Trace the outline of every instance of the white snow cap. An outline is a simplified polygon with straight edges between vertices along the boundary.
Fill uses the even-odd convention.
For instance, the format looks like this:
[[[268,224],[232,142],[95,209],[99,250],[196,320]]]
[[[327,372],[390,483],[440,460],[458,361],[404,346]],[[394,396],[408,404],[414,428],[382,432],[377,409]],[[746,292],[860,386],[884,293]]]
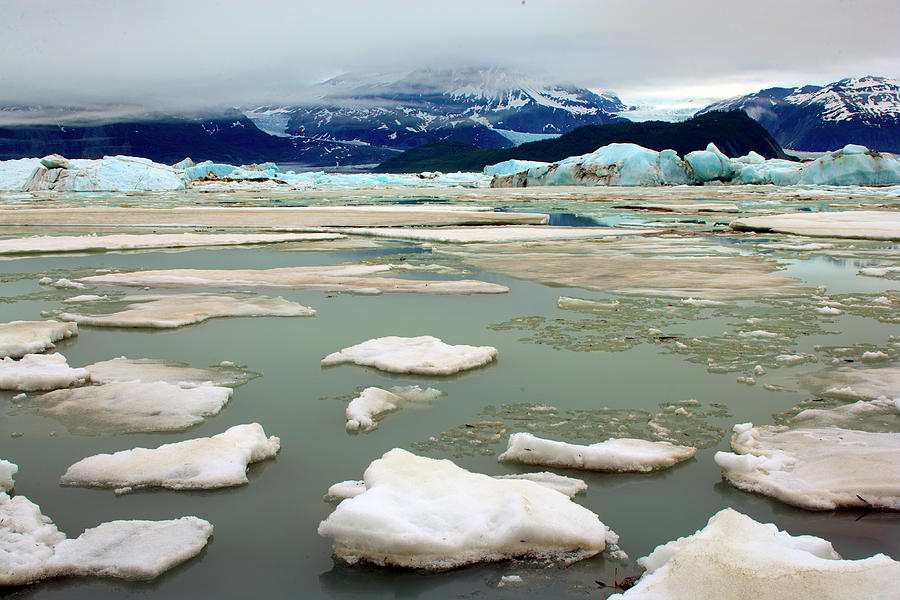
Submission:
[[[0,585],[25,585],[42,579],[63,576],[98,576],[140,580],[151,579],[196,555],[205,547],[214,529],[210,523],[195,516],[165,521],[111,521],[87,530],[76,539],[66,539],[49,518],[41,514],[39,507],[23,496],[10,497],[0,492]]]
[[[565,495],[530,481],[502,480],[464,470],[450,461],[419,457],[400,449],[393,449],[367,467],[364,477],[366,489],[363,493],[343,501],[319,527],[319,534],[333,539],[335,555],[352,564],[361,560],[383,566],[435,569],[447,569],[473,563],[521,557],[559,557],[579,559],[595,555],[619,539],[591,511],[570,501]]]
[[[73,321],[85,325],[105,327],[158,328],[175,328],[205,321],[212,318],[230,317],[283,316],[311,316],[315,314],[315,310],[280,297],[214,294],[175,294],[166,296],[152,295],[127,296],[122,300],[133,301],[122,311],[101,315],[82,314],[65,312],[58,317],[65,321]]]
[[[624,593],[609,596],[617,600],[742,600],[753,598],[772,600],[820,599],[829,600],[860,598],[875,600],[897,599],[897,583],[900,579],[900,564],[882,553],[863,560],[842,560],[828,541],[814,536],[792,536],[771,524],[762,524],[728,507],[714,515],[703,529],[694,534],[659,546],[649,555],[637,561],[647,570],[636,585]]]
[[[676,445],[668,442],[654,442],[631,438],[611,439],[588,446],[544,439],[523,432],[510,435],[507,449],[498,459],[502,461],[517,461],[522,463],[600,471],[619,472],[646,472],[667,468],[695,456],[696,448]]]
[[[258,423],[235,426],[218,435],[163,445],[154,449],[137,448],[109,454],[100,454],[85,458],[70,466],[60,480],[60,484],[65,485],[126,489],[130,490],[147,487],[162,487],[172,489],[212,489],[247,484],[246,470],[249,464],[274,457],[280,448],[280,439],[274,436],[267,438],[263,429]]]
[[[18,466],[10,461],[0,459],[0,492],[8,492],[13,489],[14,485],[13,475],[18,471]]]
[[[731,446],[734,452],[716,452],[715,460],[730,483],[742,490],[768,495],[784,502],[810,510],[830,510],[840,507],[873,507],[900,510],[900,471],[897,467],[897,457],[900,452],[900,433],[877,433],[830,427],[811,428],[755,427],[750,423],[735,425]]]
[[[494,360],[497,354],[497,348],[487,346],[449,345],[432,336],[407,337],[389,336],[366,341],[331,354],[322,359],[321,364],[325,366],[349,363],[373,367],[387,372],[429,375],[448,375],[482,366]]]
[[[7,357],[18,358],[30,353],[35,353],[54,347],[54,342],[76,335],[78,331],[76,323],[62,323],[55,321],[14,321],[0,324],[0,358]]]
[[[412,401],[430,401],[439,397],[441,392],[433,388],[428,388],[424,390],[418,386],[398,386],[390,388],[390,391],[375,387],[369,387],[362,391],[359,396],[350,401],[345,412],[347,418],[346,429],[352,431],[361,429],[367,431],[377,428],[377,423],[374,418],[385,413],[399,409],[404,403]]]
[[[88,379],[88,371],[83,368],[70,368],[65,357],[61,354],[55,353],[50,355],[32,354],[27,354],[17,361],[7,357],[0,360],[0,389],[23,391],[48,390],[68,387],[78,384],[82,384]]]
[[[81,433],[116,433],[174,431],[186,429],[201,422],[207,417],[218,413],[231,397],[233,391],[229,388],[207,385],[201,385],[188,389],[162,382],[147,383],[135,382],[115,382],[102,385],[53,391],[31,399],[26,406],[30,407],[40,414],[58,419],[71,431]]]

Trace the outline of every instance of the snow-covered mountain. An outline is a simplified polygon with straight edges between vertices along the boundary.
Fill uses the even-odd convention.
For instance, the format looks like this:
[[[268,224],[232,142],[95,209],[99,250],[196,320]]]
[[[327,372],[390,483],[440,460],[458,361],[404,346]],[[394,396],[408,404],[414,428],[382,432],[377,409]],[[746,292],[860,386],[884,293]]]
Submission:
[[[494,68],[469,68],[453,70],[421,70],[396,78],[345,75],[320,84],[320,99],[316,102],[298,106],[261,106],[246,110],[245,114],[262,130],[277,136],[300,136],[306,139],[352,143],[402,150],[428,143],[452,140],[472,143],[484,148],[499,148],[562,134],[580,125],[610,123],[622,119],[614,114],[627,108],[617,97],[572,86],[548,84],[504,69]]]
[[[869,76],[858,78],[848,78],[823,86],[807,86],[795,88],[769,88],[756,93],[719,102],[704,109],[701,113],[718,110],[742,109],[762,125],[786,148],[810,151],[825,151],[840,148],[849,143],[859,144],[881,151],[900,152],[900,80]]]

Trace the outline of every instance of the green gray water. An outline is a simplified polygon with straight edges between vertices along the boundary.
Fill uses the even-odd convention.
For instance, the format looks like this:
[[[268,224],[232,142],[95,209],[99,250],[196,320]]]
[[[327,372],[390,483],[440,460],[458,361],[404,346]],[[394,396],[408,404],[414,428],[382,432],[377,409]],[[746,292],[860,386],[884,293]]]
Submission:
[[[431,575],[343,565],[331,558],[330,541],[316,535],[317,525],[333,508],[321,499],[329,484],[359,477],[369,462],[396,446],[439,458],[451,458],[467,469],[498,475],[518,468],[496,462],[495,454],[460,452],[451,445],[429,445],[427,440],[510,405],[549,404],[564,412],[609,409],[658,414],[664,404],[696,399],[705,410],[717,402],[728,410],[710,410],[705,424],[728,432],[735,422],[773,423],[773,416],[811,398],[811,393],[790,382],[795,374],[823,369],[822,362],[773,370],[751,387],[735,380],[744,371],[716,373],[659,343],[643,341],[623,351],[578,351],[533,341],[526,330],[490,327],[523,316],[575,320],[589,316],[555,308],[558,296],[605,300],[605,294],[577,289],[553,288],[474,270],[468,276],[510,286],[509,295],[463,297],[403,295],[361,296],[303,291],[266,292],[316,308],[316,317],[216,319],[196,326],[158,332],[81,328],[79,336],[57,344],[73,367],[117,357],[172,359],[203,367],[229,360],[264,375],[235,390],[234,398],[219,415],[182,434],[72,436],[59,422],[18,410],[11,393],[0,392],[0,456],[19,464],[15,491],[33,500],[69,536],[112,519],[164,519],[195,514],[215,524],[214,538],[203,554],[147,584],[98,579],[63,579],[0,592],[14,598],[219,597],[385,598],[507,597],[606,597],[593,580],[640,572],[633,562],[618,563],[600,555],[565,569],[512,561]],[[723,482],[711,456],[728,447],[729,433],[683,465],[652,475],[617,475],[559,471],[588,481],[589,492],[576,498],[621,536],[621,547],[633,559],[647,554],[657,545],[700,529],[714,512],[728,506],[796,534],[811,534],[830,539],[845,558],[860,558],[881,552],[900,558],[900,513],[845,511],[815,513],[793,508],[766,497],[742,493]],[[281,437],[282,451],[275,460],[251,466],[249,486],[210,492],[145,491],[117,497],[109,490],[58,487],[57,479],[71,463],[87,455],[216,434],[238,423],[261,422],[267,434]],[[380,250],[325,252],[280,252],[279,247],[37,257],[0,262],[3,276],[0,321],[40,318],[40,311],[61,308],[60,299],[83,291],[57,292],[36,284],[41,274],[109,268],[258,268],[381,260],[380,254],[415,256],[417,244],[385,243]],[[396,376],[350,365],[322,369],[318,360],[333,351],[377,336],[434,334],[449,343],[497,346],[500,359],[491,366],[449,378]],[[408,407],[384,418],[376,431],[351,435],[344,430],[344,397],[362,386],[431,385],[447,394],[432,403]],[[787,272],[814,286],[826,283],[836,293],[873,293],[900,288],[897,281],[857,276],[855,262],[791,256]],[[900,327],[863,316],[847,314],[820,321],[821,331],[798,337],[793,351],[813,352],[814,344],[884,346]],[[729,317],[710,309],[692,312],[689,317],[660,328],[683,336],[714,335],[728,329]],[[524,584],[497,589],[501,575],[521,574]],[[779,383],[785,390],[765,390],[765,382]],[[749,303],[750,310],[771,311],[771,307]]]

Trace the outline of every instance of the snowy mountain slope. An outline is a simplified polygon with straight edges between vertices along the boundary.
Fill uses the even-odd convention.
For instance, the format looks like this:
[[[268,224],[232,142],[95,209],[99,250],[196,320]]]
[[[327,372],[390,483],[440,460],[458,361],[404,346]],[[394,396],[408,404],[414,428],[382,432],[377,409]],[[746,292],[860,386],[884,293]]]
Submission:
[[[850,143],[860,144],[876,150],[900,153],[900,80],[870,76],[858,78],[848,78],[823,86],[807,86],[796,88],[769,88],[756,93],[719,102],[704,109],[701,113],[720,110],[742,109],[762,125],[785,147],[799,150],[818,151],[834,150]]]
[[[321,99],[314,104],[302,106],[262,106],[244,112],[262,129],[275,135],[302,135],[312,139],[354,141],[394,149],[409,149],[423,144],[451,140],[472,143],[483,148],[499,148],[511,146],[516,133],[558,135],[581,125],[606,123],[622,120],[613,113],[626,108],[617,97],[571,86],[549,85],[507,70],[495,68],[470,68],[454,70],[420,70],[398,78],[379,79],[346,75],[321,83]]]

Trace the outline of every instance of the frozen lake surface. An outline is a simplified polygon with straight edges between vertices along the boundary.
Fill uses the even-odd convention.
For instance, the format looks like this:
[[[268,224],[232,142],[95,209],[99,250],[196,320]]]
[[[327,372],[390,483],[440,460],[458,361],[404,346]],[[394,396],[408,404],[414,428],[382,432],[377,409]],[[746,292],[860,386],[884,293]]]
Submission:
[[[41,320],[65,312],[108,314],[124,309],[129,294],[167,295],[233,293],[278,297],[316,310],[314,317],[224,317],[170,330],[79,326],[78,335],[54,343],[74,369],[113,359],[163,359],[196,368],[245,369],[261,377],[242,379],[220,412],[184,432],[128,433],[73,427],[28,404],[43,392],[0,391],[0,458],[16,462],[15,493],[28,497],[69,536],[113,519],[172,519],[193,514],[214,524],[214,537],[202,554],[148,583],[102,579],[60,579],[3,591],[14,598],[222,597],[395,598],[605,597],[614,591],[594,583],[641,572],[634,559],[705,526],[710,516],[728,507],[795,535],[808,534],[828,539],[846,560],[880,553],[900,559],[900,513],[859,509],[812,512],[737,489],[724,481],[712,455],[729,450],[733,424],[751,422],[756,426],[783,424],[801,408],[828,408],[859,400],[851,395],[900,397],[895,380],[883,375],[900,361],[900,272],[900,247],[896,242],[733,231],[728,225],[734,219],[797,211],[896,210],[895,188],[720,187],[364,190],[68,195],[0,194],[0,209],[34,208],[43,212],[39,224],[0,225],[0,239],[38,235],[271,232],[273,224],[208,223],[201,226],[73,225],[53,218],[54,209],[76,207],[181,207],[381,205],[411,208],[430,205],[553,214],[550,225],[628,227],[627,234],[586,239],[505,239],[462,244],[405,235],[354,235],[346,222],[334,223],[345,238],[209,248],[124,250],[6,257],[0,261],[0,322]],[[449,458],[465,469],[494,476],[548,469],[496,461],[515,432],[580,444],[627,437],[697,446],[696,456],[658,473],[632,474],[551,469],[587,482],[588,490],[574,498],[617,533],[628,561],[601,554],[566,567],[526,561],[501,562],[432,574],[345,564],[332,557],[331,541],[315,533],[334,507],[322,498],[335,482],[360,479],[370,462],[396,447],[430,458]],[[248,466],[249,485],[209,491],[138,490],[118,497],[106,490],[59,486],[58,479],[72,463],[88,456],[212,436],[244,423],[257,423],[282,442],[278,456]],[[389,276],[412,280],[475,280],[509,288],[507,293],[452,295],[407,293],[357,294],[323,290],[209,287],[143,290],[90,283],[85,290],[44,283],[139,270],[252,270],[340,265],[405,265]],[[493,346],[498,356],[485,366],[448,376],[397,374],[351,364],[321,367],[324,356],[374,338],[427,336],[455,345]],[[407,403],[368,431],[347,431],[345,409],[365,388],[434,387],[444,393],[433,400]],[[63,301],[83,294],[98,297],[69,304]]]

